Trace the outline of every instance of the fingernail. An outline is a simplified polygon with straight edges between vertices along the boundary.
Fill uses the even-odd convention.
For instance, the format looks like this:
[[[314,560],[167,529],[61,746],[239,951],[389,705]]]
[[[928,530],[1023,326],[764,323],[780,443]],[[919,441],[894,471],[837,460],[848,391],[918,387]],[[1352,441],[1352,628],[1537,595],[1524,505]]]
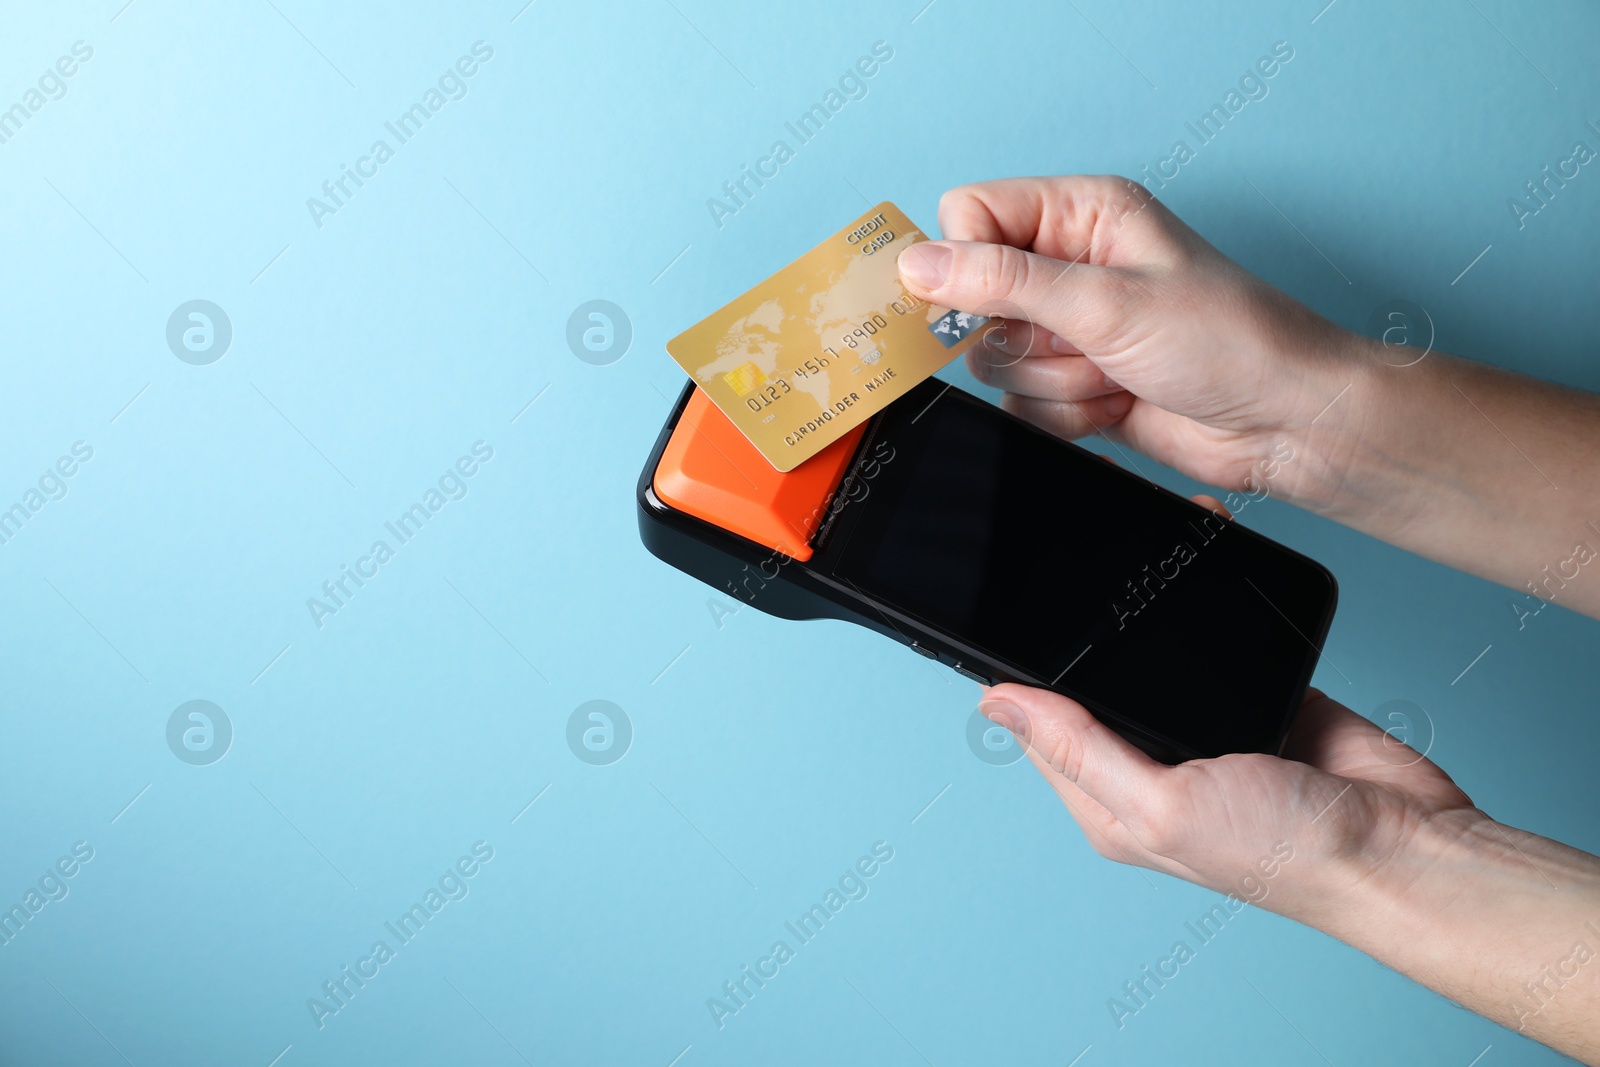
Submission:
[[[1015,704],[1006,700],[997,698],[980,701],[978,709],[985,717],[1004,727],[1019,738],[1025,736],[1027,719],[1021,709]]]
[[[1062,355],[1075,354],[1074,347],[1066,340],[1058,336],[1052,336],[1049,345],[1052,352]]]
[[[953,252],[948,245],[938,242],[923,242],[912,246],[900,254],[897,265],[903,278],[924,289],[936,289],[944,284]]]

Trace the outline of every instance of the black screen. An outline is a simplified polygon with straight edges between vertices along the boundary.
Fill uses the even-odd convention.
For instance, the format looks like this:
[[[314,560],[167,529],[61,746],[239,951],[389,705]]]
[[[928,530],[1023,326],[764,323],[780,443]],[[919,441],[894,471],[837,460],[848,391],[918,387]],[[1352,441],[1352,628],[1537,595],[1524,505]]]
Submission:
[[[879,471],[842,548],[834,573],[876,598],[1091,706],[1171,738],[1197,752],[1271,750],[1296,704],[1325,629],[1333,598],[1332,582],[1320,566],[1083,451],[1039,432],[975,398],[953,391],[914,419],[886,422],[882,432],[897,457]]]

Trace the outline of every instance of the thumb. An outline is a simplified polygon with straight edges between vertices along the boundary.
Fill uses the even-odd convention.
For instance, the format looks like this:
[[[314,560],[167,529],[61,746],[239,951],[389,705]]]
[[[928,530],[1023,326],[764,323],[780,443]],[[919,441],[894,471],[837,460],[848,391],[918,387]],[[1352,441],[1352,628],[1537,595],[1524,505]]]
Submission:
[[[1119,269],[1053,259],[1002,244],[940,240],[916,243],[900,254],[898,264],[902,281],[914,295],[940,305],[991,317],[1000,316],[1037,323],[1092,356],[1114,349],[1128,322],[1135,321],[1142,303],[1138,287],[1129,284],[1127,276]]]
[[[1104,807],[1121,822],[1138,822],[1146,806],[1145,801],[1160,787],[1163,774],[1170,770],[1112,731],[1076,702],[1053,692],[1010,683],[988,688],[978,706],[981,713],[1011,730],[1023,744],[1030,745],[1054,770]]]

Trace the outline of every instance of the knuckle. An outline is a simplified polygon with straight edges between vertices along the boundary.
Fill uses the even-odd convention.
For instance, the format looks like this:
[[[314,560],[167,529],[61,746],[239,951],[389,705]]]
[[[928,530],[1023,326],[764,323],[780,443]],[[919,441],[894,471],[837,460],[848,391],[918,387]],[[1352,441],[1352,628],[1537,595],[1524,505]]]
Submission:
[[[1117,197],[1125,191],[1129,185],[1138,184],[1125,177],[1113,174],[1094,175],[1090,180],[1092,190],[1109,201]]]
[[[962,217],[970,213],[975,204],[979,202],[979,186],[970,184],[955,187],[948,190],[940,196],[937,207],[936,216],[945,235],[952,236],[959,232],[964,233],[966,227]]]
[[[1031,262],[1028,255],[1015,247],[1003,246],[994,246],[982,256],[977,266],[977,275],[981,290],[986,298],[1004,300],[1017,296],[1025,291],[1030,280]]]
[[[1060,771],[1068,780],[1076,784],[1080,782],[1084,763],[1084,747],[1080,739],[1072,738],[1062,738],[1058,750],[1057,758]]]
[[[1122,176],[1102,176],[1094,179],[1092,203],[1096,204],[1094,224],[1094,243],[1097,248],[1109,249],[1120,242],[1170,257],[1179,251],[1179,242],[1174,241],[1172,234],[1175,217],[1147,187],[1141,183]]]
[[[1081,767],[1081,748],[1066,736],[1056,736],[1044,740],[1049,751],[1042,752],[1051,768],[1076,785]]]
[[[1097,721],[1091,719],[1084,728],[1074,731],[1064,731],[1060,738],[1060,764],[1059,769],[1064,776],[1074,783],[1079,783],[1084,766],[1086,752],[1097,741],[1096,734],[1107,729]]]
[[[1108,177],[1108,180],[1113,196],[1123,203],[1135,208],[1149,205],[1157,202],[1155,195],[1143,184],[1133,179],[1121,175]]]

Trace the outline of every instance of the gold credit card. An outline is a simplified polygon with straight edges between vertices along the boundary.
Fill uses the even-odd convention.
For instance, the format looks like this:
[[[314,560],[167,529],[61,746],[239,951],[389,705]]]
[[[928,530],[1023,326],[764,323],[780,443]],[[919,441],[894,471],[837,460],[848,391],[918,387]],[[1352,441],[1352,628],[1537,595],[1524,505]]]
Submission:
[[[893,205],[885,201],[765,281],[666,343],[668,352],[779,472],[788,472],[916,386],[968,348],[982,333],[988,319],[925,302],[909,293],[900,282],[896,259],[905,248],[928,238]]]

